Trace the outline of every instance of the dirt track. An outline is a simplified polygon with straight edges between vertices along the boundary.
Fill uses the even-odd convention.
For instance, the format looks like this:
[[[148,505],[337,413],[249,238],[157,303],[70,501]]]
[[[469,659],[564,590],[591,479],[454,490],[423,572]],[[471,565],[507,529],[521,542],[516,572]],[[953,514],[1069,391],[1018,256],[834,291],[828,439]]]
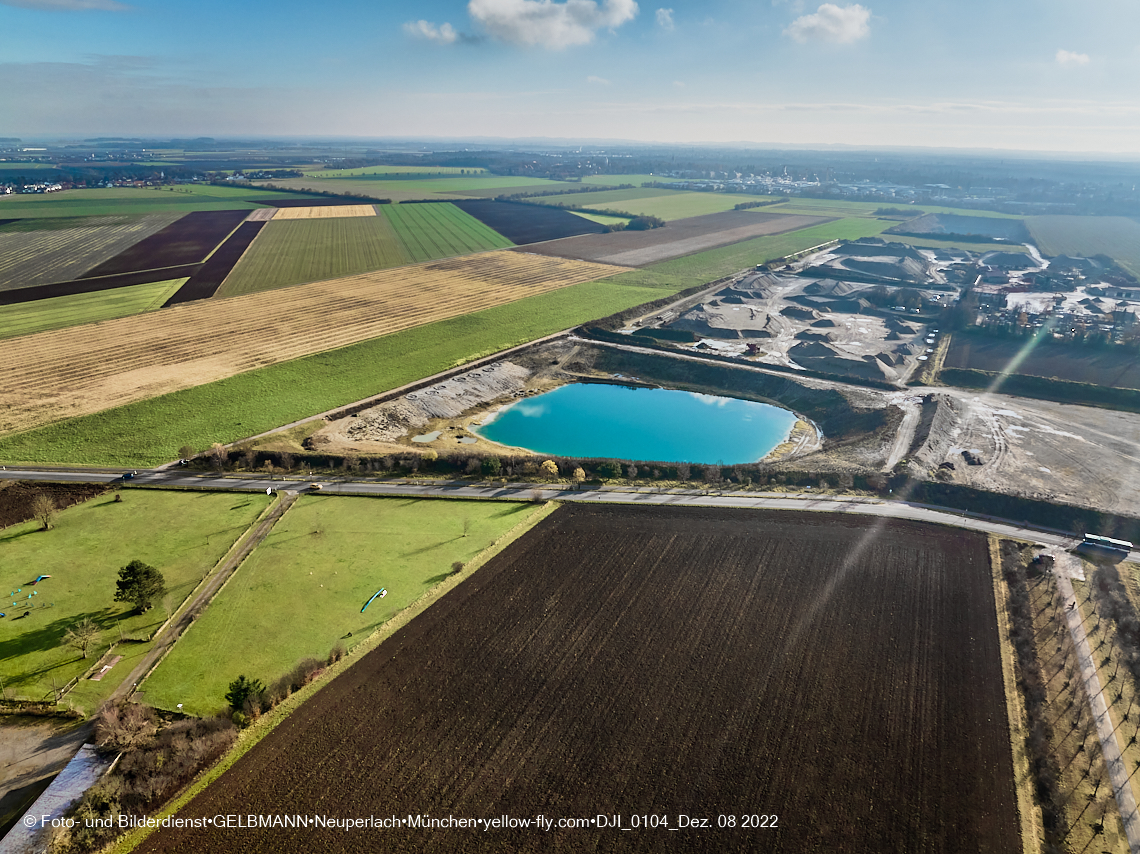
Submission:
[[[1140,502],[1140,414],[1128,413],[1006,396],[954,390],[939,390],[940,405],[928,440],[916,454],[915,471],[929,477],[943,463],[951,463],[954,469],[943,469],[941,477],[984,489],[1088,507],[1125,515],[1134,515]],[[961,452],[969,450],[982,465],[970,465]]]

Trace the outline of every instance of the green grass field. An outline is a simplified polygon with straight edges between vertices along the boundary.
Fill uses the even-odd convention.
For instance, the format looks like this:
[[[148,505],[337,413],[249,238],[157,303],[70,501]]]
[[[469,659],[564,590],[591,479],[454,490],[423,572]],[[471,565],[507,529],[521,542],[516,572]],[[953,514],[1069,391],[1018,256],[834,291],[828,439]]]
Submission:
[[[270,502],[268,495],[124,490],[121,503],[108,494],[58,513],[54,528],[43,533],[33,521],[0,530],[0,594],[15,593],[1,603],[0,648],[5,690],[16,698],[41,699],[76,676],[85,672],[120,635],[148,637],[170,616]],[[164,575],[168,593],[148,611],[138,615],[129,604],[114,602],[118,569],[136,558],[157,567]],[[68,698],[89,711],[127,675],[133,664],[124,660],[100,682],[83,681]],[[59,646],[65,631],[86,616],[103,628],[101,643],[85,661],[76,650]],[[133,661],[150,648],[150,643],[125,643],[116,648]],[[53,576],[32,588],[28,585],[39,573]],[[20,617],[33,602],[30,616]]]
[[[349,649],[448,575],[454,561],[467,562],[535,509],[529,504],[325,496],[303,496],[284,516],[140,689],[145,702],[170,710],[181,702],[190,714],[208,714],[224,706],[224,695],[229,682],[243,674],[270,684],[307,656],[324,658],[338,641]],[[361,614],[361,608],[382,586],[389,592]]]
[[[216,297],[228,297],[307,282],[324,280],[407,264],[411,259],[385,216],[271,221],[267,223],[216,293]]]
[[[56,297],[0,307],[0,339],[128,316],[160,308],[165,302],[187,279],[177,279],[108,290],[94,293]]]
[[[443,203],[424,204],[380,205],[378,216],[299,220],[269,221],[218,291],[216,296],[227,297],[300,283],[325,280],[451,256],[509,247],[515,245],[454,205]]]
[[[1064,254],[1088,257],[1097,254],[1107,254],[1132,274],[1140,276],[1140,222],[1123,217],[1061,216],[1035,216],[1026,218],[1026,222],[1042,253],[1052,256]]]
[[[428,178],[472,175],[473,172],[476,176],[489,174],[485,168],[475,168],[432,166],[408,166],[380,165],[344,170],[330,170],[321,168],[303,169],[304,174],[324,178],[335,178],[381,176],[412,176]]]
[[[247,199],[272,198],[276,193],[255,188],[217,187],[191,185],[158,188],[107,188],[68,190],[45,195],[16,195],[0,197],[0,218],[97,216],[216,210],[251,210],[266,206],[252,203]],[[280,194],[286,198],[304,197],[303,194]]]
[[[661,297],[663,284],[638,288],[635,283],[591,282],[564,288],[475,313],[430,324],[346,347],[244,373],[216,382],[0,438],[0,459],[7,464],[45,462],[141,467],[176,459],[183,444],[206,450],[213,442],[231,442],[413,381],[470,360]]]
[[[1003,242],[978,243],[969,241],[941,240],[936,238],[914,237],[905,235],[883,234],[883,238],[895,242],[900,242],[920,248],[949,249],[964,250],[979,255],[995,251],[1028,253],[1027,248],[1022,244]]]
[[[390,221],[412,263],[488,250],[513,247],[513,243],[478,220],[451,204],[434,203],[421,205],[407,204],[379,206],[378,211]]]
[[[560,197],[553,197],[561,203],[593,208],[610,209],[641,216],[655,216],[668,221],[732,210],[741,200],[738,195],[729,194],[677,191],[648,188],[637,190],[617,190],[600,193],[585,193],[578,196],[567,196],[564,203]]]
[[[726,276],[743,269],[807,249],[825,242],[838,239],[853,239],[879,235],[882,230],[890,226],[889,222],[872,219],[850,218],[777,235],[770,235],[664,262],[612,277],[604,282],[641,288],[662,288],[672,291],[678,291]]]
[[[432,179],[387,179],[383,176],[348,178],[329,178],[318,172],[303,178],[273,180],[268,183],[297,192],[309,190],[338,193],[349,193],[379,200],[388,199],[397,202],[430,199],[461,199],[485,196],[489,197],[529,189],[567,188],[575,185],[543,179],[489,175],[447,177]]]
[[[668,182],[676,179],[648,174],[633,174],[629,175],[594,175],[584,177],[581,183],[585,185],[596,185],[600,187],[609,186],[615,186],[623,184],[631,184],[635,187],[640,188],[642,184],[653,182]]]
[[[629,222],[629,218],[621,217],[586,213],[575,211],[571,211],[576,215],[585,219],[605,225],[625,224]]]

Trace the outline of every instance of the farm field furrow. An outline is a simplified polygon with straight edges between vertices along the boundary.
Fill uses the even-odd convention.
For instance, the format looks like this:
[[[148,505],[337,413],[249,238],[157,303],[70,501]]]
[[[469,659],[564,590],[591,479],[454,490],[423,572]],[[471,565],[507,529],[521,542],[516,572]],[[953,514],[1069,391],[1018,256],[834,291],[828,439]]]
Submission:
[[[722,213],[677,220],[664,227],[645,231],[624,231],[607,234],[579,236],[533,246],[531,252],[638,267],[653,264],[766,235],[780,234],[822,224],[828,221],[821,217],[770,214],[761,216],[748,212],[728,211]]]
[[[376,216],[376,209],[374,205],[360,204],[353,205],[294,206],[280,207],[272,218],[276,220],[299,220],[333,218],[369,217]]]
[[[1075,255],[1087,257],[1098,254],[1108,255],[1133,274],[1140,276],[1140,222],[1126,217],[1094,216],[1034,216],[1026,218],[1026,222],[1041,251],[1047,255]]]
[[[88,270],[82,278],[91,278],[202,262],[247,217],[248,211],[195,212],[187,214],[174,223],[142,240],[105,262]]]
[[[133,215],[176,212],[182,214],[194,211],[251,210],[261,206],[242,197],[202,195],[187,186],[165,190],[142,188],[121,188],[66,190],[48,196],[15,194],[0,198],[0,218],[33,218],[120,215]]]
[[[442,203],[426,205],[407,204],[384,206],[382,210],[403,242],[407,254],[416,262],[492,249],[509,248],[513,243],[480,221],[451,204]]]
[[[298,221],[270,221],[234,268],[216,294],[220,297],[234,296],[285,286],[330,279],[404,265],[410,262],[386,216]]]
[[[168,213],[134,217],[62,218],[38,220],[17,220],[0,228],[0,290],[16,289],[75,279],[88,270],[119,254],[130,246],[171,225],[181,215]]]
[[[187,279],[179,279],[136,285],[98,292],[48,298],[31,302],[0,307],[0,338],[8,338],[128,316],[158,309]]]
[[[0,438],[0,461],[127,466],[152,465],[174,459],[183,445],[205,449],[215,442],[230,442],[379,393],[470,361],[658,298],[672,292],[665,288],[615,284],[610,280],[550,290],[509,303],[460,314],[340,348],[276,364],[168,394]]]
[[[13,305],[36,302],[59,297],[108,292],[116,289],[174,279],[189,278],[200,268],[201,264],[189,264],[153,270],[146,270],[95,278],[87,278],[36,286],[6,290],[0,290],[0,305]]]
[[[181,819],[232,813],[314,813],[335,802],[340,815],[580,816],[620,815],[622,827],[644,814],[711,817],[708,829],[583,827],[572,830],[496,830],[492,843],[481,829],[385,829],[384,849],[391,852],[711,850],[733,852],[1014,852],[1021,849],[988,545],[982,535],[946,528],[828,514],[583,506],[561,508],[299,708],[178,813]],[[264,846],[268,831],[205,827],[159,829],[136,851],[254,851]],[[271,830],[275,851],[374,851],[374,836],[308,827]],[[742,828],[741,815],[778,815],[775,828]],[[717,816],[736,815],[735,828],[717,827]]]
[[[621,268],[503,251],[300,286],[283,290],[175,306],[158,314],[122,318],[99,324],[12,339],[0,351],[0,404],[4,409],[0,432],[15,432],[63,418],[84,415],[348,344],[622,272]],[[393,318],[393,312],[413,308],[409,316]]]
[[[219,247],[213,253],[176,293],[165,303],[164,307],[180,303],[211,298],[267,223],[263,221],[248,221],[240,224],[231,236]]]
[[[743,199],[739,194],[692,192],[655,188],[642,188],[625,190],[604,190],[600,192],[547,197],[536,200],[542,204],[551,204],[568,207],[580,207],[619,211],[635,215],[654,216],[670,221],[733,210]]]

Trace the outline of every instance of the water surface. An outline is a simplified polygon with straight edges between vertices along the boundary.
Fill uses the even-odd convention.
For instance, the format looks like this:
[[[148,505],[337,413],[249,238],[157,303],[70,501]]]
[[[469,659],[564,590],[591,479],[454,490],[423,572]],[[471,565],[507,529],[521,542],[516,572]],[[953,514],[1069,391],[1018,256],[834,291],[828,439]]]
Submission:
[[[798,417],[790,411],[768,404],[670,389],[652,389],[603,384],[575,383],[507,406],[476,432],[491,441],[554,456],[733,464],[758,461],[786,440]]]

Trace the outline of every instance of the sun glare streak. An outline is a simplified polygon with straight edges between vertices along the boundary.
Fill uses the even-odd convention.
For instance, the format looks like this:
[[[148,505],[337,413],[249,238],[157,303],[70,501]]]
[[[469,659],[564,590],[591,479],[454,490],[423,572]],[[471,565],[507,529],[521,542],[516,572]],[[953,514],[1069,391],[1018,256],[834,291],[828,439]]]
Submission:
[[[1020,366],[1032,353],[1041,341],[1051,336],[1057,322],[1056,318],[1049,317],[1042,326],[1019,350],[985,390],[984,394],[997,393],[1000,387],[1009,376],[1017,371]]]

